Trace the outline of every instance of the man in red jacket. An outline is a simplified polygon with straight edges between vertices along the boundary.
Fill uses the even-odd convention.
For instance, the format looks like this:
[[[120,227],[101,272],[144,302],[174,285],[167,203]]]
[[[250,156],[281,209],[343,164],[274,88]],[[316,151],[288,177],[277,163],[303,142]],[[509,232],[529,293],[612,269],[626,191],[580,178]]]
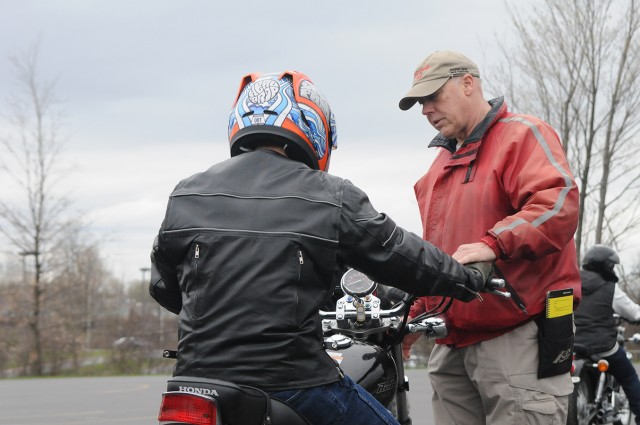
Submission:
[[[433,391],[433,412],[437,424],[565,423],[572,385],[569,372],[573,339],[572,308],[580,299],[580,279],[573,236],[578,223],[578,191],[557,134],[549,125],[536,117],[510,113],[502,97],[488,101],[484,99],[478,66],[458,52],[438,51],[427,57],[415,70],[412,88],[398,105],[404,111],[419,103],[422,113],[439,133],[428,146],[441,148],[430,169],[414,186],[423,224],[423,237],[461,262],[494,261],[494,272],[506,280],[511,298],[486,295],[467,304],[454,301],[446,315],[450,335],[438,341],[430,356],[429,370]],[[549,326],[545,306],[549,291],[553,294],[569,294],[562,326]],[[440,297],[422,297],[413,306],[413,317],[439,304]],[[550,340],[546,329],[557,331],[556,339]],[[413,341],[405,339],[405,353]]]

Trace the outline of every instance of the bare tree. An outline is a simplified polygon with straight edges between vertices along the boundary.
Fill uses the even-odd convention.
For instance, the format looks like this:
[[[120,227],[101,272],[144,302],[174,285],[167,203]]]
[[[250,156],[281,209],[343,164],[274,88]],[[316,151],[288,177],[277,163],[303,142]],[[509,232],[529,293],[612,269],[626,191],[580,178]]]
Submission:
[[[637,135],[640,124],[640,16],[638,0],[544,0],[530,11],[509,10],[515,34],[513,45],[503,45],[503,61],[496,74],[504,79],[491,85],[507,96],[513,109],[541,116],[558,130],[580,190],[579,227],[575,238],[579,257],[584,243],[607,243],[620,249],[626,237],[639,228],[640,172],[636,165],[640,146]]]
[[[2,336],[0,340],[0,371],[1,377],[8,377],[26,374],[29,366],[25,362],[29,357],[28,345],[23,331],[28,323],[27,318],[23,313],[23,307],[28,300],[25,296],[25,291],[20,289],[24,286],[20,275],[18,261],[9,264],[0,281],[0,321],[0,331]]]
[[[36,45],[24,53],[10,58],[17,80],[17,94],[9,101],[10,111],[7,118],[9,125],[7,134],[0,139],[0,147],[5,151],[0,154],[0,170],[15,184],[12,196],[0,200],[0,232],[23,258],[23,268],[32,267],[33,273],[24,273],[24,278],[31,280],[32,295],[29,310],[28,327],[32,336],[31,368],[33,374],[43,375],[42,323],[43,299],[49,270],[47,260],[69,221],[64,217],[70,210],[70,203],[65,197],[57,194],[55,190],[60,177],[59,156],[62,145],[59,128],[59,117],[54,89],[56,83],[43,80],[38,73],[38,46]]]
[[[44,351],[49,360],[58,359],[58,367],[62,368],[67,361],[72,360],[75,369],[80,368],[84,353],[88,353],[92,347],[92,336],[96,316],[106,312],[98,295],[104,281],[110,278],[99,255],[98,246],[82,242],[88,239],[84,229],[78,228],[68,233],[62,244],[57,247],[49,262],[55,270],[48,285],[47,296],[43,299],[47,302],[42,311],[47,320],[42,329],[47,334],[43,341]]]

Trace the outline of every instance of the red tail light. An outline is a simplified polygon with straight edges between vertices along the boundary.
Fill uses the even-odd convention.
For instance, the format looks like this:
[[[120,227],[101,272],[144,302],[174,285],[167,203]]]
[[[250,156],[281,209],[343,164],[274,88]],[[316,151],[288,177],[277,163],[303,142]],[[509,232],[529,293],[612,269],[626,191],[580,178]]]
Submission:
[[[161,425],[168,424],[211,425],[216,425],[217,413],[217,407],[215,401],[208,397],[196,394],[177,392],[169,392],[163,394],[158,420]]]

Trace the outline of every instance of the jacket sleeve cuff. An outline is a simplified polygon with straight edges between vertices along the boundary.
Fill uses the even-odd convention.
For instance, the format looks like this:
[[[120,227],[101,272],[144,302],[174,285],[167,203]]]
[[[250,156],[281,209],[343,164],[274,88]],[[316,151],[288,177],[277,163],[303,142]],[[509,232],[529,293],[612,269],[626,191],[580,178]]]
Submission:
[[[481,241],[487,245],[493,250],[495,254],[497,259],[505,260],[508,258],[505,254],[501,249],[498,239],[494,235],[488,234],[482,238],[481,237]]]

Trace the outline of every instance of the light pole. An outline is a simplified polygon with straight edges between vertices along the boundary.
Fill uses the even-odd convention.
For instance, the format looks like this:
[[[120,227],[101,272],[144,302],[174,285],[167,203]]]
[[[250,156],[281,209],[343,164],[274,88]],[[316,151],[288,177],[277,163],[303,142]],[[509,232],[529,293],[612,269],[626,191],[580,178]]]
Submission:
[[[150,271],[150,268],[148,267],[141,267],[140,270],[142,275],[141,288],[141,302],[145,292],[146,281],[145,276],[146,278],[146,273]]]
[[[29,256],[36,256],[37,252],[35,251],[26,251],[26,250],[18,253],[22,258],[22,265],[23,279],[23,283],[26,284],[26,257]]]

